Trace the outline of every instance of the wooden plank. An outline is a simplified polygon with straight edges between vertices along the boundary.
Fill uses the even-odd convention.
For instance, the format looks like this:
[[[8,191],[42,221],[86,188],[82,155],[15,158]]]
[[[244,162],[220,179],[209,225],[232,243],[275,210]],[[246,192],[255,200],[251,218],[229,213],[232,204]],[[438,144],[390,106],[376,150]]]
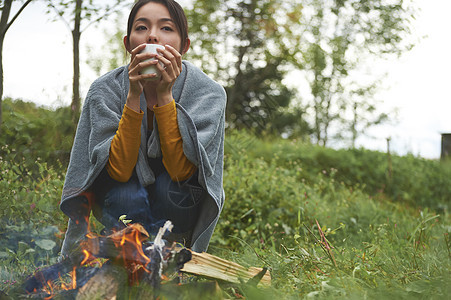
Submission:
[[[263,269],[254,267],[246,268],[234,262],[229,261],[207,253],[198,253],[190,250],[192,254],[192,259],[185,264],[181,271],[184,272],[207,277],[222,280],[227,282],[238,283],[242,281],[246,282],[250,279],[258,275]],[[270,272],[266,271],[261,280],[260,283],[267,286],[271,285],[271,279]]]

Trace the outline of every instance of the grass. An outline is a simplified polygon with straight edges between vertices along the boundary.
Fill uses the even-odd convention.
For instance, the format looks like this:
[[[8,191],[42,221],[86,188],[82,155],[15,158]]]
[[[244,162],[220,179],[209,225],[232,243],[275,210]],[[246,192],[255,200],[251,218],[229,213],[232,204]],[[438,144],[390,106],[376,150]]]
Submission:
[[[403,193],[381,188],[387,184],[382,163],[384,154],[367,151],[336,151],[283,140],[269,142],[249,136],[229,134],[226,147],[224,185],[226,196],[225,206],[208,251],[247,266],[267,267],[271,272],[273,283],[270,288],[254,288],[247,285],[222,286],[230,298],[269,299],[276,297],[286,299],[312,298],[343,299],[439,299],[451,294],[450,253],[451,242],[449,236],[451,225],[447,207],[450,197],[447,174],[440,163],[412,157],[394,157],[394,164],[409,174],[421,167],[425,178],[415,171],[415,178],[421,182],[433,180],[421,194],[421,198],[414,198],[419,189],[405,179],[398,178],[396,182],[402,187]],[[21,163],[20,154],[4,147],[0,161],[0,213],[2,221],[0,225],[0,283],[5,293],[37,268],[55,263],[67,219],[57,208],[64,178],[64,168],[50,167],[45,162]],[[371,178],[369,187],[365,185],[366,178]],[[377,170],[371,169],[371,165],[378,165]],[[346,161],[357,170],[346,166]]]
[[[335,180],[334,170],[319,173],[315,176],[311,175],[308,183],[298,162],[292,162],[290,166],[281,167],[276,156],[269,160],[248,158],[245,150],[228,161],[226,177],[226,193],[228,197],[222,218],[214,236],[213,245],[220,245],[214,251],[244,263],[251,261],[250,265],[268,266],[272,272],[275,290],[284,297],[359,298],[365,295],[370,298],[441,298],[450,292],[450,261],[449,244],[450,218],[446,211],[440,214],[430,209],[411,206],[401,201],[394,202],[384,194],[369,195],[359,186],[353,187]],[[329,252],[320,241],[322,233],[333,248]],[[233,250],[233,255],[227,254]]]

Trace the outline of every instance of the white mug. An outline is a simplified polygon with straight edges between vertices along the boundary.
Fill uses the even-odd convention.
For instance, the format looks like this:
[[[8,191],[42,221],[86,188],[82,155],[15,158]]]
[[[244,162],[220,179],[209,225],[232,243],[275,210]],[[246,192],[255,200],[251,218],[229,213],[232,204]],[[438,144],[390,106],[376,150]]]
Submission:
[[[152,74],[156,72],[157,76],[152,78],[147,78],[147,80],[156,80],[160,79],[161,75],[159,70],[157,69],[156,65],[151,65],[151,66],[144,68],[141,72],[141,74]],[[165,49],[165,47],[161,45],[155,44],[146,44],[146,47],[140,52],[143,53],[148,53],[159,54],[156,49]],[[156,59],[154,58],[150,59],[144,61],[152,61]],[[159,62],[162,67],[164,67],[163,63],[161,61]]]

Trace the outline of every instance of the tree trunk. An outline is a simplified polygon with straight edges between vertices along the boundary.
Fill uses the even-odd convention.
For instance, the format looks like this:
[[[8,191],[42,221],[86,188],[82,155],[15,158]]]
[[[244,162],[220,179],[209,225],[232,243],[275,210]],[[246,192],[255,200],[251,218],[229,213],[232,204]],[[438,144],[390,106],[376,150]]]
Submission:
[[[240,47],[239,50],[238,60],[235,65],[235,69],[237,70],[237,74],[235,77],[234,81],[234,85],[232,86],[230,94],[227,100],[228,102],[226,110],[226,120],[232,122],[237,121],[230,118],[237,109],[236,107],[237,103],[236,99],[238,96],[238,91],[242,91],[241,86],[242,78],[243,74],[241,68],[241,66],[243,62],[244,55],[246,54],[247,50],[248,47]]]
[[[357,102],[354,102],[353,107],[353,119],[351,123],[351,127],[352,139],[352,149],[355,149],[356,145],[356,141],[358,134],[357,128],[358,120],[358,116],[359,118],[357,111],[358,106]]]
[[[237,13],[242,26],[240,32],[235,36],[240,40],[244,40],[249,42],[247,46],[242,46],[238,48],[238,59],[235,66],[237,72],[231,92],[227,100],[226,117],[227,121],[235,122],[237,121],[230,118],[237,110],[241,110],[241,105],[237,102],[238,94],[244,92],[245,88],[243,88],[243,81],[242,77],[244,76],[242,69],[244,61],[245,56],[248,54],[248,50],[254,45],[255,34],[253,30],[249,29],[254,21],[255,17],[255,0],[254,0],[249,4],[245,4],[241,6],[241,10]],[[246,16],[248,12],[250,15]]]
[[[2,130],[2,124],[3,120],[2,115],[2,106],[3,88],[3,67],[2,54],[4,38],[4,34],[0,34],[0,134]]]
[[[5,0],[4,5],[2,11],[0,22],[0,132],[1,134],[2,120],[3,122],[2,113],[2,108],[3,88],[3,59],[2,54],[3,48],[3,44],[7,29],[8,29],[8,21],[11,9],[12,4],[12,0]]]
[[[313,105],[314,111],[314,134],[316,138],[316,145],[320,145],[322,138],[321,133],[322,133],[321,129],[323,116],[322,114],[323,110],[322,103],[322,96],[319,91],[321,90],[319,83],[320,82],[319,77],[321,75],[319,70],[314,69],[314,79],[312,83],[310,84],[314,101]]]
[[[0,134],[1,132],[1,127],[3,119],[2,118],[2,108],[3,86],[3,66],[2,55],[4,39],[7,31],[12,24],[13,24],[16,19],[25,8],[32,0],[27,0],[21,7],[9,23],[8,22],[9,17],[11,10],[13,0],[5,0],[3,5],[2,12],[0,20]]]
[[[83,0],[76,0],[74,28],[72,32],[73,42],[73,67],[74,71],[73,80],[73,97],[71,106],[72,112],[72,121],[76,124],[78,120],[80,112],[80,54],[80,41],[81,33],[80,29],[81,19],[81,14],[82,4]]]

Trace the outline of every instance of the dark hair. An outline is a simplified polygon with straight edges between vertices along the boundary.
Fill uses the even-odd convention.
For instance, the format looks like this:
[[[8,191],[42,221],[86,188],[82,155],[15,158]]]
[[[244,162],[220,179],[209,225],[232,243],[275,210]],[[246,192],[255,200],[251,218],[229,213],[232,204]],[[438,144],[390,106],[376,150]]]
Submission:
[[[127,41],[129,44],[129,39],[133,25],[136,15],[140,8],[146,4],[151,2],[163,4],[168,10],[170,15],[174,22],[176,27],[181,36],[181,47],[180,51],[182,51],[186,45],[186,41],[188,38],[188,25],[186,16],[183,9],[176,1],[172,0],[138,0],[134,5],[131,11],[128,19],[127,28]]]

